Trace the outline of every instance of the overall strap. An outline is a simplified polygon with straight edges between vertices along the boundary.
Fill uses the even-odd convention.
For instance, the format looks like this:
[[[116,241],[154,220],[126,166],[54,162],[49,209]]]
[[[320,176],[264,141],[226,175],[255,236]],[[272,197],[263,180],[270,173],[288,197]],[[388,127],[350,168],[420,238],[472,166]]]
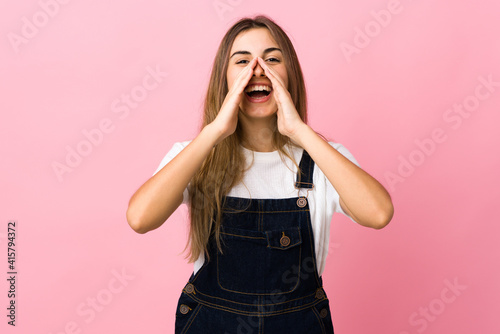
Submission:
[[[297,176],[295,184],[295,188],[304,188],[311,189],[314,187],[313,180],[313,176],[314,162],[306,150],[303,151],[302,157],[299,166],[300,171],[297,172]]]

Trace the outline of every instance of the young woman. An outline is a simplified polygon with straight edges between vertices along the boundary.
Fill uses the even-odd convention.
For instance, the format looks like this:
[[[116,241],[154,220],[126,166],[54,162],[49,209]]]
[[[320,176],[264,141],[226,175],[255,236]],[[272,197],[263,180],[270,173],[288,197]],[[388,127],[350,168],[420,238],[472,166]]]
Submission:
[[[194,262],[194,270],[180,296],[176,311],[175,333],[333,333],[329,302],[322,283],[322,274],[328,251],[330,221],[334,212],[341,212],[363,226],[379,229],[389,223],[393,214],[393,206],[389,195],[382,185],[359,167],[351,154],[341,144],[324,141],[307,123],[306,94],[301,68],[291,41],[277,24],[264,15],[240,20],[231,27],[222,40],[216,55],[204,106],[204,120],[200,133],[191,141],[176,143],[150,179],[140,187],[130,200],[127,216],[130,225],[137,233],[145,233],[161,226],[182,202],[190,208],[190,262]]]

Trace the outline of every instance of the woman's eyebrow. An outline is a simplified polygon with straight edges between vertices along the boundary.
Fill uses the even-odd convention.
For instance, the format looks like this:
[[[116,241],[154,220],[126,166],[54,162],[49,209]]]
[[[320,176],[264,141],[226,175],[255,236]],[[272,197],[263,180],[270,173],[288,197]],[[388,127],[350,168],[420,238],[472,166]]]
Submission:
[[[282,50],[276,47],[271,47],[266,49],[265,49],[263,53],[264,55],[273,51],[278,51],[282,52]],[[251,52],[242,50],[243,51],[237,51],[233,53],[230,57],[231,59],[234,55],[239,54],[251,55]]]

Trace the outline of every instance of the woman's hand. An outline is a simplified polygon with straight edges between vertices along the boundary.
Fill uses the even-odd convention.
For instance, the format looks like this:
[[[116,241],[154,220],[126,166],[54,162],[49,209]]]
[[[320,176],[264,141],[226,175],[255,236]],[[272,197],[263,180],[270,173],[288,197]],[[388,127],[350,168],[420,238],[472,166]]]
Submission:
[[[252,77],[254,68],[257,62],[257,58],[255,58],[249,62],[245,68],[243,68],[236,78],[226,96],[219,112],[215,120],[211,123],[217,130],[220,136],[217,142],[218,143],[228,136],[234,133],[236,129],[238,120],[238,114],[241,102],[244,97],[244,90],[251,78]]]
[[[282,134],[297,142],[296,138],[295,138],[298,133],[300,128],[305,124],[300,117],[295,107],[290,94],[285,86],[283,81],[279,74],[267,65],[262,58],[258,57],[258,61],[260,65],[265,71],[266,74],[271,81],[273,86],[273,90],[274,98],[278,106],[277,117],[278,131]]]

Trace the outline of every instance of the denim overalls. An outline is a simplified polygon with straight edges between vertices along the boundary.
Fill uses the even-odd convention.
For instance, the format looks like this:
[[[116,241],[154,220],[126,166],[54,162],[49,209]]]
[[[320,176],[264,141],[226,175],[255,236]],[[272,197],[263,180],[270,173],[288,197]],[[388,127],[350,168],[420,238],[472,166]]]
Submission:
[[[333,328],[328,299],[322,285],[322,277],[318,276],[312,227],[310,219],[309,208],[306,196],[281,199],[250,199],[226,196],[221,223],[221,238],[223,254],[218,251],[213,237],[209,243],[210,262],[206,261],[196,274],[192,274],[182,292],[176,310],[175,333],[180,334],[202,333],[207,334],[263,334],[298,333],[308,334],[333,333]],[[297,173],[296,188],[313,189],[312,181],[314,164],[308,153],[304,150],[299,166],[302,173]]]

